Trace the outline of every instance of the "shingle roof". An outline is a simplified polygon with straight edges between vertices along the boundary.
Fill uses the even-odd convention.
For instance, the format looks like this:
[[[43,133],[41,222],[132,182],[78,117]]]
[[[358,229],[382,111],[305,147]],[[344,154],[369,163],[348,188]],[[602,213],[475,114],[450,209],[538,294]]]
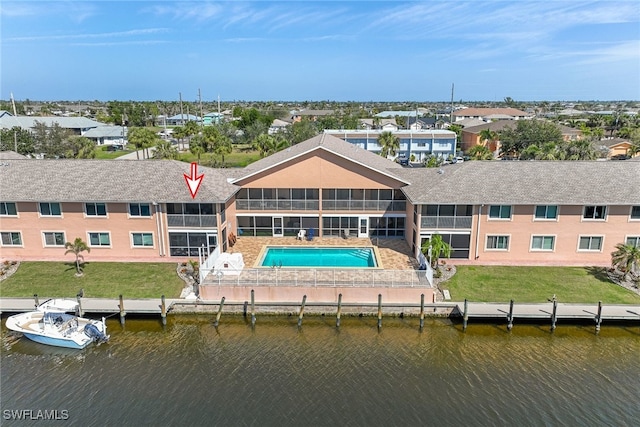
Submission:
[[[12,160],[23,159],[27,159],[27,157],[14,151],[0,151],[0,159],[3,160]]]
[[[404,169],[398,173],[412,184],[402,188],[409,199],[415,203],[438,204],[607,204],[613,205],[640,204],[640,168],[637,163],[602,161],[470,161],[460,164],[448,165],[441,168],[417,169]]]
[[[243,179],[269,169],[275,166],[289,161],[293,161],[298,157],[315,150],[326,150],[340,156],[401,181],[403,180],[394,173],[403,167],[396,163],[334,136],[327,134],[320,134],[316,136],[251,164],[244,169],[245,173],[238,180]]]
[[[44,123],[46,126],[51,127],[56,122],[60,127],[70,129],[86,129],[105,125],[104,124],[84,117],[61,117],[55,116],[51,117],[23,116],[2,116],[0,119],[0,128],[10,128],[17,126],[25,129],[29,129],[35,127],[36,122]]]
[[[90,129],[84,133],[84,136],[88,138],[115,137],[123,137],[123,126],[113,126],[107,125],[105,126],[99,126],[95,128]],[[124,135],[127,136],[127,129],[125,126],[124,131]]]
[[[17,160],[5,161],[0,167],[0,188],[3,201],[86,201],[123,202],[141,201],[164,202],[192,202],[183,174],[190,174],[190,164],[177,161],[150,160],[146,161],[68,160]],[[239,189],[228,182],[223,170],[199,167],[197,173],[205,175],[195,201],[204,202],[225,202]]]

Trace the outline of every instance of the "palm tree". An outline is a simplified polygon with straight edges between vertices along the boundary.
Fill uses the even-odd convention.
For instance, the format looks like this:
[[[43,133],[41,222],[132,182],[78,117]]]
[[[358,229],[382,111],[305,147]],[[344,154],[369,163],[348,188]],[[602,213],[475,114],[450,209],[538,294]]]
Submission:
[[[640,265],[640,247],[630,244],[620,243],[616,245],[616,251],[612,252],[612,266],[624,272],[625,279],[631,275],[637,278],[637,271]]]
[[[153,159],[177,159],[178,155],[177,148],[172,145],[170,141],[166,140],[158,140],[155,151],[153,155]]]
[[[75,239],[73,243],[69,242],[65,242],[65,248],[66,249],[65,256],[69,253],[75,254],[76,258],[76,263],[77,275],[79,276],[83,274],[80,265],[80,259],[84,264],[84,258],[81,253],[85,251],[88,253],[90,252],[90,247],[79,237]]]
[[[202,154],[206,152],[205,148],[206,144],[202,135],[197,135],[191,139],[189,145],[189,149],[191,153],[197,156],[197,161],[200,165],[200,159]]]
[[[400,143],[399,138],[389,131],[385,131],[379,135],[378,142],[381,147],[380,155],[386,158],[390,155],[395,156],[400,147]]]
[[[441,256],[448,258],[450,257],[453,249],[449,244],[445,242],[440,234],[433,234],[429,240],[425,240],[421,247],[421,250],[424,255],[431,258],[430,260],[432,268],[438,269],[438,261]]]
[[[493,160],[493,155],[490,149],[483,145],[475,145],[469,149],[468,154],[472,159],[477,160]]]
[[[156,134],[152,129],[148,128],[134,127],[129,130],[128,137],[129,142],[133,144],[136,148],[136,150],[144,149],[155,145],[155,143],[158,138]],[[136,151],[137,157],[139,159],[138,151]],[[143,152],[143,158],[144,156],[144,150]]]
[[[492,145],[496,144],[498,138],[498,134],[494,131],[489,129],[483,129],[479,134],[480,140],[483,141],[483,145],[488,148],[489,148],[490,151],[494,151],[498,150],[496,145],[495,149],[492,149]]]

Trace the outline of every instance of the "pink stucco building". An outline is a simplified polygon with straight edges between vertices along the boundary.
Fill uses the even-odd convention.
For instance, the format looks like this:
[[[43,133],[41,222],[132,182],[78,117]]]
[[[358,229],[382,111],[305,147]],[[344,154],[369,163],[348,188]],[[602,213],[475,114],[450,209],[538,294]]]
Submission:
[[[91,260],[176,261],[197,257],[199,248],[227,250],[230,233],[247,238],[254,236],[295,237],[301,229],[313,229],[316,236],[341,238],[346,231],[353,236],[387,239],[405,239],[416,256],[423,241],[438,232],[453,246],[456,264],[608,265],[616,243],[640,244],[640,166],[637,162],[559,161],[539,162],[473,161],[433,169],[404,167],[326,133],[310,139],[240,169],[198,168],[205,177],[196,198],[192,200],[182,175],[189,172],[189,164],[173,161],[37,160],[4,160],[0,168],[0,250],[2,259],[37,260],[64,260],[64,242],[80,237],[91,246]]]

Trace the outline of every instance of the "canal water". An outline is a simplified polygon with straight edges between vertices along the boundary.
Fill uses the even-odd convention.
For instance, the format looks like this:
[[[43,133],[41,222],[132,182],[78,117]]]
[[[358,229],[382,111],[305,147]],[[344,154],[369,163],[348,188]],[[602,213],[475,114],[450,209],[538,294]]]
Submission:
[[[343,317],[339,331],[332,317],[306,317],[299,330],[296,317],[259,317],[253,329],[242,316],[224,316],[218,330],[212,324],[212,316],[169,316],[166,328],[156,319],[128,319],[123,329],[114,317],[108,323],[112,341],[80,351],[50,348],[27,340],[2,327],[1,388],[1,426],[52,425],[111,426],[275,426],[288,425],[323,426],[327,425],[368,426],[417,425],[450,426],[640,426],[640,326],[604,326],[597,336],[592,325],[576,326],[559,325],[553,334],[547,326],[516,324],[510,333],[504,325],[470,324],[466,332],[447,319],[429,319],[420,333],[417,318],[385,319],[379,332],[376,317]],[[58,416],[58,421],[36,418]],[[15,420],[18,413],[29,420]]]

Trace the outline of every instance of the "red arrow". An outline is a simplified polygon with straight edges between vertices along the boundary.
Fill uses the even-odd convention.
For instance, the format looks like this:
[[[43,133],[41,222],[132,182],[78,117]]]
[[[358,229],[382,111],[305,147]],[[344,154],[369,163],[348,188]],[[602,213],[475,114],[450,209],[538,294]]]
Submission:
[[[195,198],[204,177],[204,173],[197,177],[197,169],[198,165],[196,162],[192,162],[190,167],[191,175],[184,174],[184,177],[189,189],[192,198]]]

